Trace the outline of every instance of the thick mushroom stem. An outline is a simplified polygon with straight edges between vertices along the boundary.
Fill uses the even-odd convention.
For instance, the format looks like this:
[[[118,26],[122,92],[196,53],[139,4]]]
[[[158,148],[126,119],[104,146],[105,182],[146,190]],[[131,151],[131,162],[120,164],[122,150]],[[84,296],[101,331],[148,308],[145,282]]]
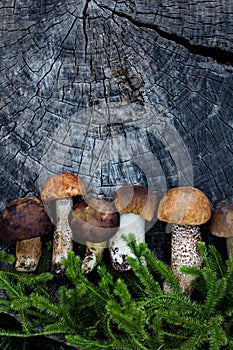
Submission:
[[[193,288],[192,283],[197,277],[190,275],[182,273],[179,270],[181,266],[184,266],[200,268],[202,264],[202,258],[198,248],[197,243],[201,241],[201,234],[199,226],[185,226],[174,224],[172,230],[171,253],[171,267],[174,273],[177,277],[179,281],[180,286],[184,295],[190,296]],[[164,291],[169,292],[169,288],[166,284],[164,287]]]
[[[68,256],[68,252],[73,250],[72,231],[68,221],[68,217],[73,205],[72,198],[66,199],[60,199],[56,201],[56,228],[54,234],[53,243],[52,264],[54,271],[58,273],[64,270],[64,266],[62,260]]]
[[[15,267],[16,271],[23,272],[34,272],[36,269],[38,265],[42,252],[42,244],[41,237],[36,237],[30,239],[19,241],[16,242],[16,263]]]
[[[120,226],[118,230],[115,234],[110,240],[109,245],[110,254],[113,268],[119,272],[123,272],[129,270],[131,268],[128,262],[127,257],[133,255],[122,236],[126,236],[130,233],[133,233],[137,244],[141,242],[145,242],[145,219],[140,216],[140,215],[132,213],[127,214],[120,214]]]
[[[231,258],[233,254],[233,237],[227,237],[226,239],[226,243],[228,258]]]
[[[87,241],[86,244],[86,252],[85,257],[83,261],[81,269],[83,274],[87,274],[93,270],[97,264],[97,259],[101,259],[103,255],[104,250],[107,244],[107,241],[99,242],[98,243],[90,242]]]

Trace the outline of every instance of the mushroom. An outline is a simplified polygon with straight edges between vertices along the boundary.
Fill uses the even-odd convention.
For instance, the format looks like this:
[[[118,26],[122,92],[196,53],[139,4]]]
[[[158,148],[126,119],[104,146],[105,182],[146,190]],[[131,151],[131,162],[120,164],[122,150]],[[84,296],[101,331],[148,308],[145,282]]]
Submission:
[[[73,247],[72,237],[72,233],[71,229],[69,225],[68,218],[69,214],[72,209],[73,205],[72,197],[77,196],[81,196],[85,195],[86,191],[86,187],[83,181],[77,176],[73,174],[65,172],[47,179],[44,183],[41,190],[41,198],[46,204],[50,201],[55,200],[56,210],[56,215],[55,224],[56,228],[54,233],[53,244],[52,262],[52,266],[55,272],[58,273],[64,270],[64,266],[62,260],[68,256],[68,251],[72,251]]]
[[[98,198],[89,197],[75,205],[71,213],[70,212],[69,222],[73,232],[73,240],[86,245],[86,253],[82,265],[82,273],[87,274],[93,270],[97,263],[97,259],[103,258],[102,257],[104,250],[110,237],[114,235],[119,226],[119,215],[116,210],[114,204]]]
[[[226,238],[226,243],[228,256],[229,258],[232,256],[233,252],[233,203],[229,203],[218,207],[213,210],[209,227],[209,230],[213,235]]]
[[[192,293],[192,281],[196,279],[194,276],[185,274],[180,272],[180,267],[183,266],[195,267],[200,268],[202,264],[202,258],[196,243],[201,242],[201,231],[199,225],[206,223],[209,219],[211,215],[211,210],[209,200],[203,192],[196,188],[189,186],[185,186],[183,187],[176,187],[168,191],[161,200],[158,209],[158,219],[168,223],[172,223],[171,256],[171,267],[178,280],[183,293],[188,296]],[[170,288],[165,282],[164,289],[166,292],[170,292]]]
[[[53,226],[44,208],[43,204],[39,199],[31,197],[26,198],[19,198],[11,201],[6,207],[0,219],[0,236],[1,240],[7,243],[16,242],[16,263],[15,267],[16,271],[25,272],[32,272],[36,270],[39,261],[42,253],[42,244],[41,237],[51,232],[53,228]]]
[[[126,257],[134,256],[122,236],[126,236],[130,233],[134,234],[136,243],[145,242],[145,220],[150,221],[153,219],[157,204],[157,198],[153,193],[153,192],[146,187],[138,185],[126,185],[117,190],[114,196],[114,200],[116,208],[120,214],[120,227],[114,236],[110,239],[109,246],[111,260],[113,268],[121,273],[128,270],[131,268]]]

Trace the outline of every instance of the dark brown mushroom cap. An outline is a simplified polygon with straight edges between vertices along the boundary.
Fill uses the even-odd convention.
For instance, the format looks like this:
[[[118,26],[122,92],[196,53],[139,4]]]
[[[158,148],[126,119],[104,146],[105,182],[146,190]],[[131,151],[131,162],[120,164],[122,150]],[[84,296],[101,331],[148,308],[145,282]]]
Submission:
[[[70,214],[69,219],[69,223],[71,228],[73,232],[73,240],[78,242],[84,244],[88,241],[93,242],[101,242],[106,241],[115,234],[119,226],[119,215],[113,203],[108,202],[102,199],[95,198],[87,198],[76,204]]]
[[[38,236],[43,236],[51,232],[53,228],[53,226],[47,214],[44,209],[43,203],[37,198],[29,197],[31,198],[19,198],[11,201],[6,207],[0,218],[0,239],[7,243],[24,240],[37,237]]]
[[[233,237],[233,204],[229,203],[218,207],[213,210],[212,214],[209,229],[212,234],[220,237],[224,237],[226,238]]]
[[[66,172],[61,174],[60,174],[47,179],[44,183],[41,190],[41,200],[46,201],[53,200],[70,198],[76,196],[82,196],[86,194],[86,186],[84,182],[77,176],[71,173]]]
[[[211,215],[211,210],[210,203],[208,199],[204,193],[198,189],[190,186],[184,186],[182,187],[176,187],[168,191],[165,195],[161,200],[158,209],[158,219],[165,222],[168,222],[180,225],[189,225],[194,226],[203,224],[209,220]]]
[[[154,193],[146,187],[139,185],[126,185],[117,190],[114,196],[114,200],[116,208],[120,214],[125,214],[132,213],[137,214],[141,216],[146,220],[150,221],[152,220],[156,210],[158,200]]]

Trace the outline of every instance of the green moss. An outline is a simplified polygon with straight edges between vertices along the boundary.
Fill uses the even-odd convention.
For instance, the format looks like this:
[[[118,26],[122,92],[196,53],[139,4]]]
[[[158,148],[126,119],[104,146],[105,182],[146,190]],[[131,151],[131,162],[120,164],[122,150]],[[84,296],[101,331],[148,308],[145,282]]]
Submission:
[[[198,245],[203,258],[203,266],[201,270],[193,268],[182,267],[183,272],[196,275],[197,279],[194,284],[194,292],[190,298],[184,296],[181,291],[177,280],[169,267],[154,257],[144,242],[137,246],[130,236],[128,243],[136,258],[128,258],[132,268],[129,272],[122,274],[116,272],[107,264],[100,261],[96,272],[84,277],[81,272],[81,259],[71,252],[65,261],[66,273],[62,276],[58,277],[47,271],[48,264],[44,260],[42,266],[46,266],[46,272],[41,270],[36,274],[21,274],[10,271],[0,271],[0,287],[6,296],[0,300],[0,311],[4,320],[6,313],[14,313],[21,322],[14,324],[0,324],[0,336],[3,342],[19,342],[22,349],[26,349],[31,340],[35,343],[45,340],[42,336],[57,335],[65,339],[70,347],[76,347],[80,349],[112,349],[125,350],[129,349],[198,350],[208,349],[213,350],[233,350],[233,259],[223,261],[215,247],[211,245],[208,249],[203,242]],[[164,280],[171,285],[172,294],[163,293],[163,287]],[[51,349],[65,349],[65,346],[52,342]]]

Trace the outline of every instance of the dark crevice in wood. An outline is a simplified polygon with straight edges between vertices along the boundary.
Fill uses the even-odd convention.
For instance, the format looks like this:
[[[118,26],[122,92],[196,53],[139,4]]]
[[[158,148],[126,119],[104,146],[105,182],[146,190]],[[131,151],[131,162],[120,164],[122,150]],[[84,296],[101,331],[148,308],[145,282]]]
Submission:
[[[191,53],[193,54],[211,58],[218,63],[228,65],[233,65],[233,52],[222,49],[218,47],[209,47],[201,45],[192,44],[189,40],[174,33],[170,33],[160,29],[157,25],[150,23],[146,23],[133,18],[125,13],[119,12],[113,9],[112,14],[114,15],[126,19],[136,26],[140,28],[145,28],[150,29],[156,32],[160,36],[165,39],[172,41],[179,45],[183,46],[185,48]],[[102,4],[101,7],[106,8]]]
[[[87,14],[89,4],[91,0],[87,0],[85,5],[83,9],[83,32],[85,39],[85,62],[86,60],[87,53],[88,41],[87,28],[87,24],[88,12]]]

